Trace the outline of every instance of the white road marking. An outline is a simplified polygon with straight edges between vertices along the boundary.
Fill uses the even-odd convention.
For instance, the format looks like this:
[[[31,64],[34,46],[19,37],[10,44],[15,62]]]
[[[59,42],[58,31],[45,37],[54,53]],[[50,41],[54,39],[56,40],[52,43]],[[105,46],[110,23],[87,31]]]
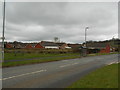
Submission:
[[[72,64],[68,64],[60,66],[59,67],[61,68],[74,65],[78,64],[80,63],[74,63]]]
[[[39,71],[38,71],[27,73],[19,75],[9,77],[1,79],[0,80],[5,80],[14,78],[23,76],[33,74],[43,72],[48,70],[41,70]]]
[[[60,68],[64,67],[71,66],[71,64],[67,64],[65,65],[59,66]]]
[[[70,60],[61,60],[64,62],[68,61]]]
[[[117,62],[113,61],[115,62],[107,63],[107,65],[110,65],[115,63],[119,63]]]
[[[75,65],[80,63],[74,63],[71,65]]]

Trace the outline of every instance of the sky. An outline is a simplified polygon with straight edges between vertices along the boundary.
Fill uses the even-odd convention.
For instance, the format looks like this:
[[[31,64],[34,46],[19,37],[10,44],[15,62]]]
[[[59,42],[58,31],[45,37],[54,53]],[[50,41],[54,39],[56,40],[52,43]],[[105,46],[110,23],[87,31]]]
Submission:
[[[91,40],[94,41],[101,41],[118,37],[118,3],[116,2],[7,2],[6,5],[6,16],[5,41],[14,41],[33,42],[39,42],[44,40],[53,41],[55,36],[59,38],[61,42],[74,43],[83,43],[85,40],[85,28],[88,27],[90,28],[87,31],[87,41]],[[2,21],[1,21],[0,22],[0,28],[2,28],[2,23]],[[2,18],[2,13],[0,16],[0,21]],[[2,35],[2,29],[1,30],[0,35]],[[3,4],[0,4],[1,8]],[[2,7],[1,10],[2,12]]]

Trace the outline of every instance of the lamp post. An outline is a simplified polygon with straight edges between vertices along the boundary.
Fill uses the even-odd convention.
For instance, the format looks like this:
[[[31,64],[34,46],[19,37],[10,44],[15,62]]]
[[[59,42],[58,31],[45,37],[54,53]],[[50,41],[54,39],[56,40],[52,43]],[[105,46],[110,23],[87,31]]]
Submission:
[[[89,29],[89,27],[86,27],[85,30],[85,46],[83,50],[83,56],[87,56],[87,44],[86,40],[87,34],[87,29]]]
[[[86,39],[87,35],[87,31],[89,28],[90,27],[86,27],[85,30],[85,48],[87,48],[87,44]]]

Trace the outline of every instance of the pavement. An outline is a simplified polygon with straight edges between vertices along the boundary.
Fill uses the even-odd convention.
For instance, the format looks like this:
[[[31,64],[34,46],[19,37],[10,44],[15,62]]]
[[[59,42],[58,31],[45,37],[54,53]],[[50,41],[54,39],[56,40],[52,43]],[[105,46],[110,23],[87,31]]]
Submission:
[[[3,77],[0,80],[2,83],[3,88],[65,88],[67,87],[82,77],[95,70],[96,69],[101,67],[107,65],[118,62],[118,54],[111,54],[111,55],[93,56],[89,57],[85,57],[77,59],[73,59],[57,61],[44,63],[30,65],[18,66],[14,67],[4,68],[2,70]]]

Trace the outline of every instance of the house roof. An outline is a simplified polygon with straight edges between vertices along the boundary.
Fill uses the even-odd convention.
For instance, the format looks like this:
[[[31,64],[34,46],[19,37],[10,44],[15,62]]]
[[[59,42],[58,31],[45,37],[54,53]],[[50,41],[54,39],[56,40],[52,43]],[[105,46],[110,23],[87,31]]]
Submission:
[[[73,48],[77,48],[81,47],[81,44],[67,44],[68,46]]]
[[[36,44],[37,46],[37,43],[31,43],[29,44],[33,47],[35,47]]]
[[[55,43],[59,46],[63,46],[61,45],[65,44],[67,43]]]
[[[17,44],[9,42],[5,44],[9,44],[13,47],[18,48],[24,48],[26,45],[26,43],[15,43]]]
[[[15,46],[11,43],[5,43],[5,45],[11,45],[9,46],[13,47]]]
[[[25,48],[27,44],[28,43],[22,43],[19,45],[23,48]]]
[[[41,41],[41,45],[44,46],[58,46],[56,43],[52,42],[45,41]]]

